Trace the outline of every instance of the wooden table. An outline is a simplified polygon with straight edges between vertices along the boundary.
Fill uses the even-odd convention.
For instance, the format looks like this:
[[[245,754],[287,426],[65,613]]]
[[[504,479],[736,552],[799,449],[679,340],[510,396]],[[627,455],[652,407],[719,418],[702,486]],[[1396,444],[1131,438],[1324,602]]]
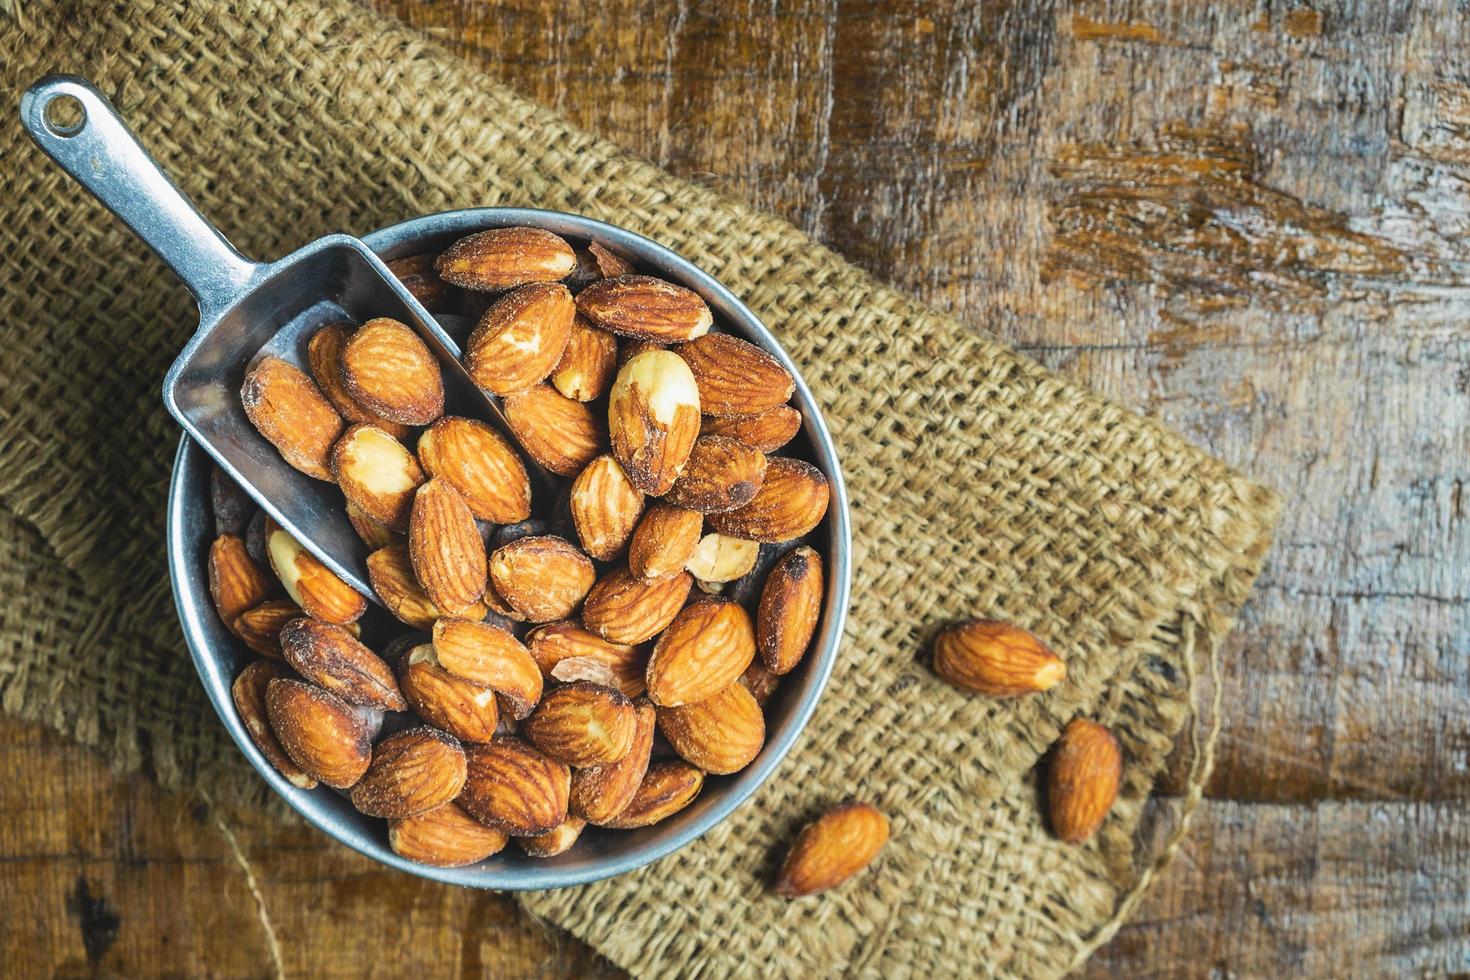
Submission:
[[[524,92],[691,179],[709,182],[778,212],[879,275],[998,334],[1056,369],[1158,417],[1284,493],[1290,501],[1277,544],[1229,650],[1219,765],[1189,845],[1128,926],[1089,966],[1093,975],[1323,975],[1470,972],[1470,710],[1470,538],[1463,499],[1470,404],[1470,73],[1462,49],[1470,24],[1464,4],[1375,0],[1066,3],[1043,0],[690,5],[682,0],[379,2],[375,5],[437,38]],[[615,974],[576,941],[531,922],[506,898],[435,886],[381,869],[318,836],[163,794],[141,779],[113,781],[96,758],[30,727],[0,725],[0,893],[7,898],[0,953],[17,975],[270,975],[279,961],[291,976]]]

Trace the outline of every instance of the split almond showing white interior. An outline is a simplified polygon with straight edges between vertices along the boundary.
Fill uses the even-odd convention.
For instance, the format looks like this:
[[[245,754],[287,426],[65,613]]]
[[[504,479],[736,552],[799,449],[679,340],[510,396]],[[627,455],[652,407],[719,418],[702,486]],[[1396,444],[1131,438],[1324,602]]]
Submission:
[[[704,535],[686,564],[686,568],[701,582],[718,584],[736,580],[751,570],[759,554],[760,544],[754,541],[715,533]]]
[[[351,427],[335,445],[332,454],[332,472],[348,503],[373,520],[390,529],[401,533],[407,530],[415,491],[426,479],[416,459],[399,441],[387,432],[373,425],[359,424]]]
[[[609,428],[613,452],[635,487],[655,497],[666,493],[683,470],[700,430],[700,402],[693,376],[684,360],[667,350],[645,351],[624,364],[618,373],[609,396]]]
[[[286,531],[269,522],[267,526],[267,550],[271,566],[291,599],[310,616],[325,622],[344,625],[354,622],[366,611],[368,601],[323,564]]]

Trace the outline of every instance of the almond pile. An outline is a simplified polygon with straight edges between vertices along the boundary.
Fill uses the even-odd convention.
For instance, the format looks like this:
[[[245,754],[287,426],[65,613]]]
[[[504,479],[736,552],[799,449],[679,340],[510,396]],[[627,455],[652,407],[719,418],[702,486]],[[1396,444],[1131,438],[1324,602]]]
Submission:
[[[802,540],[823,522],[829,503],[828,479],[816,466],[781,451],[802,428],[790,372],[761,347],[711,329],[715,318],[699,294],[645,274],[595,242],[583,248],[541,229],[504,227],[467,236],[441,253],[396,260],[389,267],[430,310],[474,315],[463,362],[477,385],[500,398],[510,432],[448,413],[438,361],[410,327],[388,318],[324,326],[311,338],[301,367],[267,356],[249,368],[241,396],[249,419],[294,468],[340,487],[347,515],[371,552],[366,564],[376,597],[398,628],[259,512],[216,471],[213,491],[218,536],[209,553],[209,583],[221,620],[256,654],[232,687],[239,716],[262,753],[294,785],[342,790],[361,813],[386,820],[392,850],[415,861],[450,867],[483,860],[514,839],[527,854],[547,858],[574,847],[585,827],[644,828],[677,813],[696,799],[706,778],[734,774],[753,762],[766,741],[764,706],[811,646],[825,595],[823,556]],[[834,876],[803,871],[799,862],[782,889],[804,895]],[[845,834],[878,826],[869,816],[831,817]],[[560,493],[532,492],[538,469],[558,478]],[[841,859],[865,864],[878,847],[864,844]]]

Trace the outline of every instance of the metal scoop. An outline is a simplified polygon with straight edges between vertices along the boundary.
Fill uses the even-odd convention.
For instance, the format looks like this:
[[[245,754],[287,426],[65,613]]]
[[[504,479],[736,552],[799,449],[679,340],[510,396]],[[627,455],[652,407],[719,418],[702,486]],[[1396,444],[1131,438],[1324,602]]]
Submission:
[[[104,204],[162,258],[195,295],[199,309],[200,325],[168,372],[163,389],[164,404],[180,424],[272,518],[354,588],[373,599],[366,572],[367,549],[348,523],[339,490],[292,469],[245,416],[240,391],[247,368],[262,353],[274,354],[304,368],[306,343],[317,328],[335,321],[391,317],[413,328],[441,363],[448,411],[488,419],[510,436],[499,406],[473,383],[459,361],[459,347],[362,241],[343,234],[324,237],[275,262],[258,263],[244,257],[206,220],[139,143],[105,96],[83,78],[52,74],[26,91],[19,105],[24,126],[43,151]],[[534,481],[547,483],[528,463]]]

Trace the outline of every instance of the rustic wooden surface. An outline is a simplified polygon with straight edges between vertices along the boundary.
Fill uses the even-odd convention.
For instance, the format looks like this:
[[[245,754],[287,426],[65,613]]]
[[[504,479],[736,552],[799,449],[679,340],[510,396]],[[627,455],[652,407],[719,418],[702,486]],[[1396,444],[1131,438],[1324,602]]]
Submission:
[[[521,90],[689,178],[710,182],[781,214],[874,272],[996,333],[1057,369],[1159,417],[1286,494],[1290,502],[1274,553],[1230,646],[1218,768],[1186,849],[1131,922],[1088,968],[1096,976],[1434,975],[1470,971],[1470,657],[1470,544],[1462,496],[1470,452],[1470,68],[1463,51],[1470,13],[1451,0],[1295,2],[1183,0],[773,3],[619,0],[585,3],[375,2]],[[506,899],[433,886],[376,867],[315,835],[163,794],[140,779],[114,783],[93,756],[15,724],[0,726],[1,959],[18,975],[271,975],[274,943],[287,975],[594,975],[614,972],[575,941],[532,923]]]

